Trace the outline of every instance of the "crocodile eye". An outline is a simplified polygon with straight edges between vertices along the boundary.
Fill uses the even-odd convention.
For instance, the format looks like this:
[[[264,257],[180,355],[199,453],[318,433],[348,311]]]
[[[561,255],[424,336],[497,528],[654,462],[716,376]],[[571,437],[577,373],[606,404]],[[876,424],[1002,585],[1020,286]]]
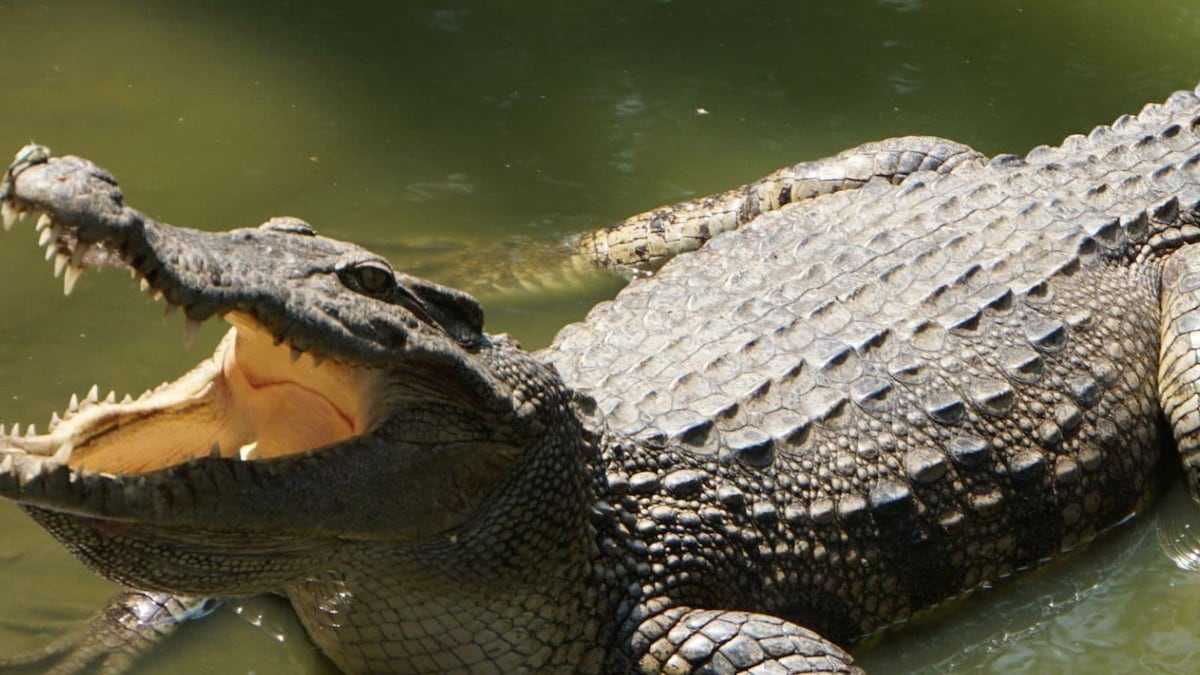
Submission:
[[[372,296],[380,296],[386,294],[395,287],[395,278],[391,269],[384,262],[374,260],[361,262],[349,267],[339,270],[339,276],[344,285],[357,292]]]

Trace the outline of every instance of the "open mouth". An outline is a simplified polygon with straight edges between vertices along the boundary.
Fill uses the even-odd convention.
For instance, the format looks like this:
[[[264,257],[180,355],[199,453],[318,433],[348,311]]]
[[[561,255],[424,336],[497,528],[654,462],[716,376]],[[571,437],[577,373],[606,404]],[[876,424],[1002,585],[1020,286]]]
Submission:
[[[374,428],[376,403],[384,384],[379,370],[340,362],[295,346],[304,340],[274,334],[257,319],[252,307],[217,308],[213,313],[233,326],[211,355],[186,374],[138,397],[119,400],[112,394],[101,400],[95,387],[81,400],[74,398],[63,414],[54,413],[47,433],[19,435],[20,424],[7,431],[0,426],[0,472],[11,470],[16,456],[38,456],[81,473],[125,476],[152,472],[200,458],[260,460],[304,454],[363,434]],[[65,291],[69,294],[83,269],[91,267],[121,267],[129,269],[144,291],[171,304],[171,287],[140,271],[117,246],[102,242],[81,243],[70,223],[56,223],[48,213],[39,216],[37,228],[48,259],[54,261],[56,274],[65,273]],[[10,199],[3,202],[3,218],[6,229],[32,208]],[[189,339],[201,322],[188,310],[187,329]]]

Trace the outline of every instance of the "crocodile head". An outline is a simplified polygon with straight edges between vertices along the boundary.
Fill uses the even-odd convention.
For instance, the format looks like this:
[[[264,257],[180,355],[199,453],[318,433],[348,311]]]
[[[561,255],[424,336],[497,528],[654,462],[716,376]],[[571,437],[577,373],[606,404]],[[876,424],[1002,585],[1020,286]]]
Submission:
[[[0,495],[19,502],[71,550],[104,575],[131,586],[199,594],[249,593],[278,587],[327,562],[352,542],[388,540],[402,542],[456,535],[512,471],[512,466],[542,427],[536,398],[524,389],[553,376],[506,340],[483,334],[481,307],[468,295],[393,271],[383,258],[357,246],[319,236],[303,221],[278,217],[257,228],[210,233],[164,225],[126,206],[112,175],[80,157],[51,158],[43,147],[23,148],[0,188],[6,226],[25,213],[37,214],[41,241],[70,289],[83,270],[96,267],[125,267],[145,290],[185,313],[189,332],[208,318],[220,318],[232,326],[213,354],[186,374],[134,400],[86,396],[42,435],[0,435]]]

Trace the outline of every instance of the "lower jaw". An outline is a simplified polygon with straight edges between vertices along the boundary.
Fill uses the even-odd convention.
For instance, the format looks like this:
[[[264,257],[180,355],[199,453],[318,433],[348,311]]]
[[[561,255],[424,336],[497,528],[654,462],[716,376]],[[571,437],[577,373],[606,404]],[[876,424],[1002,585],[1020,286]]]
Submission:
[[[318,391],[319,386],[286,379],[287,368],[346,368],[336,364],[288,363],[287,346],[275,346],[261,331],[239,336],[242,327],[229,331],[213,355],[184,376],[135,401],[116,403],[87,402],[45,436],[0,439],[18,451],[64,460],[73,471],[114,475],[138,475],[174,466],[199,457],[218,457],[243,460],[263,459],[298,454],[346,440],[362,432],[360,418],[346,413]],[[268,356],[285,364],[273,376],[248,370],[238,361],[239,345],[252,338],[254,349],[246,349],[245,358]],[[354,377],[355,373],[335,370],[325,378]]]

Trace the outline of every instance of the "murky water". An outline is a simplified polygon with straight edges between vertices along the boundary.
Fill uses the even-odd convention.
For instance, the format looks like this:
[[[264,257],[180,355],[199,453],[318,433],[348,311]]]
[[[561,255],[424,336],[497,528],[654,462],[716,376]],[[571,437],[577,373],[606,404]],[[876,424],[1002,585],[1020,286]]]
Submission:
[[[97,160],[118,175],[131,203],[172,223],[208,228],[251,225],[278,213],[304,217],[326,234],[364,243],[414,273],[456,284],[475,275],[471,260],[506,258],[658,204],[731,187],[779,166],[891,134],[926,133],[950,136],[990,153],[1024,150],[1087,129],[1200,80],[1200,9],[1192,0],[773,2],[446,2],[0,2],[0,151],[6,155],[30,139]],[[958,606],[861,651],[873,672],[980,670],[1000,672],[1196,671],[1200,666],[1200,575],[1179,570],[1161,550],[1156,529],[1192,515],[1185,498],[1176,498],[1071,560]],[[26,228],[0,240],[0,419],[41,422],[93,382],[134,394],[188,367],[207,351],[220,329],[207,326],[193,349],[184,351],[179,318],[165,325],[122,275],[87,275],[65,300]],[[0,509],[0,653],[33,646],[49,633],[9,622],[63,625],[84,617],[114,589],[86,571],[11,506]],[[280,601],[258,599],[231,606],[173,640],[143,671],[292,673],[328,671]],[[620,286],[600,276],[570,287],[486,296],[490,331],[509,331],[534,348]]]

